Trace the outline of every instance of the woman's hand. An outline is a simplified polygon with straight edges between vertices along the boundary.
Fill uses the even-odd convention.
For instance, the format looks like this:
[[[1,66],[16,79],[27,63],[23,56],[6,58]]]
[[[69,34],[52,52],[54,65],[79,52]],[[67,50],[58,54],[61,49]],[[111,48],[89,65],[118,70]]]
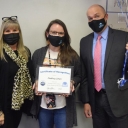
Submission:
[[[71,80],[70,85],[70,91],[71,93],[75,91],[75,87],[74,86],[75,82]],[[70,94],[62,94],[62,96],[68,97]]]
[[[4,124],[4,114],[1,110],[0,115],[0,126]]]
[[[42,96],[44,93],[38,91],[38,81],[36,81],[33,85],[33,90],[35,90],[35,95]]]
[[[75,83],[72,79],[70,83],[70,88],[71,92],[74,92],[75,91],[75,87],[74,86]]]

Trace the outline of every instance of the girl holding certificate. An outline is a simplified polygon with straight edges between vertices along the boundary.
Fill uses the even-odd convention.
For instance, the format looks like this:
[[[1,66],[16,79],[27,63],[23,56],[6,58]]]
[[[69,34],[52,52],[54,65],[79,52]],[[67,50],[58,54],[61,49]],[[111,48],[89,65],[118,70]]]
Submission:
[[[35,96],[35,113],[38,118],[39,122],[40,128],[53,128],[55,124],[55,128],[70,128],[77,125],[76,113],[75,96],[75,91],[74,91],[76,87],[79,83],[81,79],[80,72],[80,62],[78,54],[75,51],[70,45],[71,41],[67,29],[65,25],[61,20],[57,19],[52,21],[51,21],[46,29],[45,33],[45,37],[48,44],[47,46],[41,48],[36,50],[33,55],[32,59],[34,67],[35,72],[38,65],[53,66],[61,67],[64,66],[73,66],[74,68],[73,75],[74,73],[74,75],[71,81],[71,87],[72,95],[68,95],[62,94],[63,95],[48,94],[44,94],[37,91],[37,84],[34,85],[36,95]]]

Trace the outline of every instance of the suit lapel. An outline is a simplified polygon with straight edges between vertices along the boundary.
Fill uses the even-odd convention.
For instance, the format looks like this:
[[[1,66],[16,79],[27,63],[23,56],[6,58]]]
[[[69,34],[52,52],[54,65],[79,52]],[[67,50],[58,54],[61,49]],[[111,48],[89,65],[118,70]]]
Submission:
[[[89,38],[88,40],[89,44],[88,53],[89,53],[90,63],[92,71],[93,72],[94,71],[93,58],[92,52],[93,48],[93,43],[94,33],[92,33]]]
[[[106,49],[105,57],[104,68],[104,72],[106,68],[109,55],[113,42],[114,37],[114,33],[113,29],[109,28],[108,37]]]

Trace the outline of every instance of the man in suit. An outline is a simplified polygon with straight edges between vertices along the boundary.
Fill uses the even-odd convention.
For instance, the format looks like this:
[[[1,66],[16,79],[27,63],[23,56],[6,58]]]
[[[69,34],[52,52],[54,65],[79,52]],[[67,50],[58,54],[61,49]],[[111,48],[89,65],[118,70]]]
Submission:
[[[111,28],[107,25],[108,15],[103,7],[99,5],[93,5],[87,10],[88,23],[90,27],[94,32],[81,39],[80,44],[80,56],[82,64],[82,79],[81,83],[80,88],[81,99],[84,104],[84,113],[87,118],[88,118],[92,117],[93,121],[93,127],[96,128],[128,128],[128,90],[127,88],[121,89],[118,88],[117,80],[122,77],[122,72],[124,61],[126,48],[125,50],[126,43],[128,42],[128,33],[123,31],[117,30]],[[126,85],[127,87],[127,82]]]

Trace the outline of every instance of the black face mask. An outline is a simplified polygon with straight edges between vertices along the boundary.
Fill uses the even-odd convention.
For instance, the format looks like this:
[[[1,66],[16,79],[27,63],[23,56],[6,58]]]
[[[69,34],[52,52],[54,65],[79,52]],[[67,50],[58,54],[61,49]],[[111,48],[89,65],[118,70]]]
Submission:
[[[62,45],[63,41],[64,41],[64,37],[56,36],[49,35],[48,38],[48,39],[50,42],[54,47],[58,47],[58,46]]]
[[[98,20],[94,20],[90,22],[88,22],[88,23],[90,27],[94,32],[98,32],[98,33],[102,31],[106,24],[104,17],[103,19]]]
[[[13,45],[17,43],[18,43],[20,36],[19,38],[19,33],[12,33],[10,34],[4,34],[3,37],[3,41],[9,45]]]

